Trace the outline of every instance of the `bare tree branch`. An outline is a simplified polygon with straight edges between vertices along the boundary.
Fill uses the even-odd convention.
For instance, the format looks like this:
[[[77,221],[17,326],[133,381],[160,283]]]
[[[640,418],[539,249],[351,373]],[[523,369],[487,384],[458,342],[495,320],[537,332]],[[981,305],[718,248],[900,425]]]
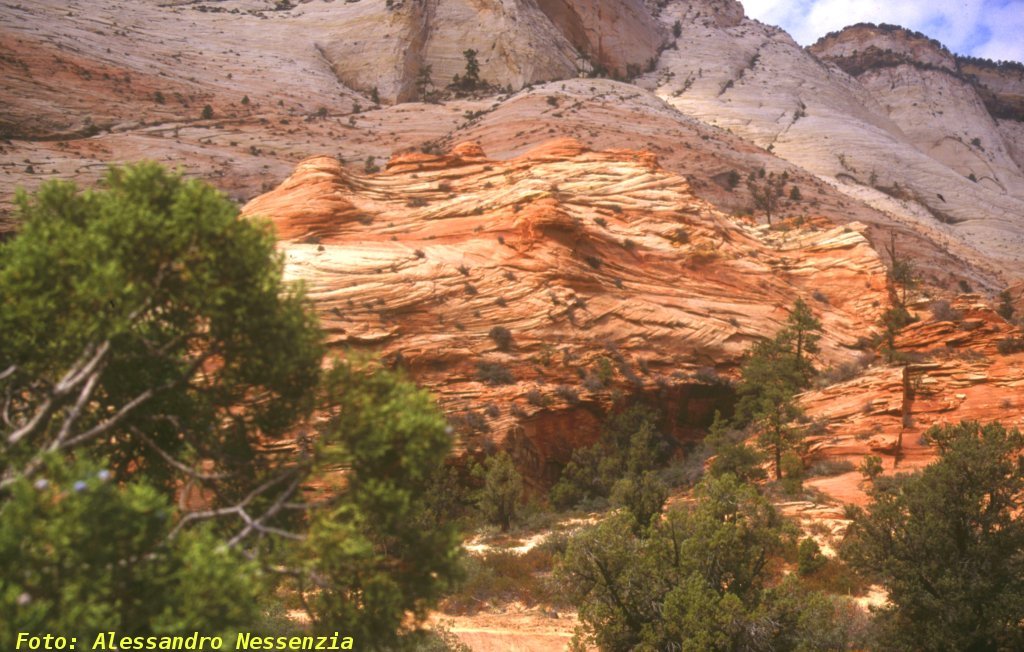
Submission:
[[[168,536],[169,539],[174,539],[180,531],[188,524],[197,520],[205,520],[223,516],[234,515],[244,520],[248,526],[260,522],[268,517],[266,513],[255,521],[245,510],[253,500],[273,487],[294,476],[293,482],[289,486],[275,502],[277,506],[275,513],[280,510],[280,506],[291,497],[301,481],[302,474],[298,472],[305,467],[292,467],[284,472],[272,477],[255,488],[240,501],[231,506],[191,512],[187,514],[177,523]]]
[[[108,432],[124,420],[136,408],[149,400],[156,394],[156,390],[147,389],[124,405],[111,417],[82,433],[50,449],[55,450],[73,447]]]
[[[108,339],[98,346],[94,352],[88,349],[83,355],[51,390],[48,396],[39,407],[32,418],[24,425],[16,430],[8,436],[8,443],[14,445],[30,434],[34,434],[41,426],[46,424],[55,411],[59,408],[65,398],[75,389],[77,385],[89,378],[105,358],[110,349],[110,343]]]
[[[229,478],[231,474],[225,473],[205,473],[195,470],[172,456],[139,429],[133,426],[130,431],[156,452],[167,463],[176,469],[195,479],[203,481],[218,480]]]
[[[103,434],[114,428],[126,418],[135,409],[160,393],[179,386],[191,377],[213,353],[208,352],[199,356],[191,363],[186,371],[177,379],[166,383],[156,388],[147,389],[124,405],[111,417],[85,432],[62,443],[57,449],[70,448]]]
[[[55,440],[50,447],[51,450],[58,448],[63,441],[70,435],[71,429],[74,424],[80,416],[84,408],[91,397],[100,377],[100,372],[96,370],[89,378],[79,394],[79,396],[70,412],[66,415],[60,430]]]
[[[277,528],[264,525],[264,522],[279,513],[286,501],[290,499],[301,483],[302,475],[297,473],[286,490],[280,494],[273,504],[257,519],[253,521],[247,520],[246,527],[229,540],[228,545],[232,547],[240,542],[254,530],[296,540],[303,540],[303,536]]]
[[[114,429],[139,407],[161,393],[186,383],[216,351],[208,351],[196,357],[179,377],[156,388],[147,389],[125,404],[112,416],[82,433],[70,438],[65,434],[63,439],[59,437],[43,448],[19,470],[5,469],[5,474],[0,483],[0,490],[7,488],[21,477],[30,477],[41,468],[44,454],[68,449],[98,437]],[[7,441],[14,443],[46,424],[59,407],[61,402],[53,400],[58,396],[64,398],[78,384],[91,378],[88,372],[98,374],[97,367],[111,346],[107,340],[99,348],[95,355],[84,364],[76,364],[53,389],[30,422],[11,435]],[[64,418],[76,417],[73,413]]]
[[[4,424],[8,427],[13,427],[10,414],[10,408],[14,398],[14,390],[13,386],[9,385],[5,388],[4,406],[3,404],[2,417]]]

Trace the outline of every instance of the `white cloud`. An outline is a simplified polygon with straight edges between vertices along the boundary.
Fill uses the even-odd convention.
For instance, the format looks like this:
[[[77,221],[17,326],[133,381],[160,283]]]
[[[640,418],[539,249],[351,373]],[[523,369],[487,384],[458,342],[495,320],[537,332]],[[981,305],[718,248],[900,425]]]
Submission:
[[[926,34],[938,40],[955,52],[996,59],[1024,60],[1024,0],[855,0],[745,0],[744,5],[747,15],[767,23],[783,26],[800,44],[810,44],[825,34],[859,22],[897,24]]]
[[[1024,1],[1007,2],[1003,7],[993,7],[985,12],[982,23],[989,31],[991,35],[989,39],[973,48],[972,54],[996,60],[1012,60],[1024,63]]]

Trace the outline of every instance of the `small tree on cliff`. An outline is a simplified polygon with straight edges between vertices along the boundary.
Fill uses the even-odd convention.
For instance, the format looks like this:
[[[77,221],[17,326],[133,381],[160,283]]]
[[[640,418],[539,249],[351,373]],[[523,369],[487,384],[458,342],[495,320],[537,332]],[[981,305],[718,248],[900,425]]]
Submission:
[[[422,64],[419,68],[415,82],[418,97],[421,101],[428,102],[433,101],[433,92],[434,84],[432,80],[432,64]]]
[[[481,84],[479,65],[477,58],[478,52],[473,49],[467,49],[462,53],[466,61],[464,75],[460,78],[456,77],[453,81],[453,85],[463,90],[471,92],[477,89]]]
[[[765,177],[748,181],[748,188],[756,208],[765,212],[768,224],[772,224],[772,216],[784,195],[784,188],[787,178],[771,173]]]
[[[890,234],[890,241],[886,248],[890,259],[890,268],[889,273],[891,281],[900,288],[900,292],[897,296],[899,306],[905,310],[908,292],[917,286],[917,273],[916,268],[912,261],[899,251],[896,245],[897,235],[893,230]]]
[[[822,324],[813,314],[807,303],[801,299],[797,299],[789,316],[785,327],[777,336],[784,347],[792,351],[796,371],[802,378],[797,387],[806,387],[816,371],[807,356],[819,352],[818,343],[821,337]]]
[[[818,344],[820,340],[821,324],[802,299],[797,299],[785,324],[771,340],[762,340],[754,345],[742,369],[742,381],[739,389],[740,399],[737,406],[737,419],[741,424],[748,422],[754,413],[754,405],[763,403],[760,399],[761,394],[769,391],[775,396],[795,394],[808,385],[815,372],[808,356],[818,351]]]
[[[760,430],[759,443],[773,455],[776,480],[782,479],[782,455],[799,442],[802,432],[791,426],[791,422],[802,414],[794,399],[796,393],[807,386],[815,370],[807,355],[818,351],[817,343],[820,339],[821,324],[815,317],[806,303],[798,299],[783,328],[770,340],[764,340],[755,344],[742,370],[743,378],[739,390],[740,398],[737,404],[737,421],[742,424],[753,422]]]
[[[783,455],[801,441],[803,434],[800,429],[792,426],[792,422],[803,414],[802,410],[796,405],[792,388],[781,381],[770,381],[758,394],[753,407],[753,422],[759,431],[758,443],[772,455],[775,480],[782,480]]]
[[[881,316],[883,332],[882,350],[888,363],[893,363],[897,358],[896,338],[902,329],[915,320],[903,305],[895,301]]]
[[[997,308],[997,313],[1009,322],[1012,319],[1015,312],[1012,295],[1009,289],[1005,289],[997,296],[1000,302]]]

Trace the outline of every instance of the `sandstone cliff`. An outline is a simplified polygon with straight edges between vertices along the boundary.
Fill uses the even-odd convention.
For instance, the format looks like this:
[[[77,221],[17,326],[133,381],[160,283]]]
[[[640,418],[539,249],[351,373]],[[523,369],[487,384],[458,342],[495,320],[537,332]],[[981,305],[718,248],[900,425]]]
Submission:
[[[904,362],[895,365],[875,364],[854,378],[803,395],[800,400],[812,421],[810,459],[843,459],[859,464],[867,454],[881,456],[886,474],[917,469],[934,460],[935,452],[921,437],[930,426],[967,420],[998,421],[1009,427],[1024,427],[1020,392],[1024,385],[1024,349],[1006,344],[1021,336],[1019,329],[1009,324],[975,296],[965,295],[954,301],[948,315],[932,316],[925,301],[917,307],[920,321],[906,328],[896,342]],[[809,484],[842,502],[866,503],[865,485],[860,472],[852,471],[841,475],[811,480]]]
[[[656,71],[638,81],[681,111],[734,132],[831,181],[837,189],[890,215],[893,221],[931,232],[933,238],[956,240],[974,251],[969,257],[997,260],[1005,273],[1017,278],[1022,255],[1020,216],[1024,210],[1024,177],[1013,153],[1020,150],[1017,123],[1005,128],[989,112],[983,99],[957,67],[955,59],[928,41],[908,34],[860,28],[817,44],[809,53],[795,43],[784,31],[746,19],[724,22],[708,18],[708,2],[670,2],[660,17],[666,25],[678,20],[682,31],[675,48],[664,51]],[[867,53],[900,53],[893,65],[867,67]],[[850,75],[835,62],[856,50],[862,65],[848,67],[859,75]]]
[[[10,227],[10,197],[15,186],[31,188],[49,177],[92,183],[110,162],[153,158],[210,180],[241,201],[275,186],[304,158],[329,152],[353,167],[380,163],[393,153],[477,140],[496,158],[515,156],[556,136],[571,136],[597,149],[641,146],[657,153],[667,168],[686,175],[695,194],[732,213],[753,211],[743,178],[762,169],[787,173],[806,198],[785,208],[789,214],[821,214],[836,223],[864,222],[870,240],[881,244],[896,229],[929,283],[954,288],[963,282],[984,290],[998,290],[1018,273],[1019,211],[1011,162],[1024,158],[1021,123],[1000,119],[995,123],[1006,147],[989,147],[989,133],[976,134],[985,150],[947,146],[941,161],[918,148],[871,90],[837,68],[827,69],[780,31],[744,19],[741,5],[733,0],[656,2],[580,0],[538,3],[531,0],[473,3],[462,0],[274,3],[270,0],[227,0],[223,2],[119,3],[43,0],[9,7],[0,26],[0,66],[10,86],[0,126],[9,140],[0,143],[0,231]],[[413,86],[421,64],[430,65],[435,88],[441,89],[465,66],[462,49],[477,48],[483,80],[514,91],[432,103],[387,103]],[[620,76],[647,69],[652,61],[657,69],[629,84],[577,76],[598,66]],[[988,86],[1009,106],[1014,96],[1010,76],[997,70]],[[980,166],[974,183],[967,178],[978,153],[1007,191],[994,191]],[[550,78],[561,79],[536,88],[519,86]],[[671,38],[674,21],[680,20],[681,38]]]
[[[822,360],[838,364],[855,356],[848,347],[874,329],[886,296],[885,267],[857,227],[833,227],[821,218],[775,231],[726,216],[692,195],[684,179],[661,168],[652,153],[623,151],[592,152],[573,140],[556,140],[505,162],[489,160],[476,145],[460,145],[447,155],[409,154],[392,159],[382,174],[355,174],[325,156],[304,161],[280,187],[246,204],[245,214],[271,216],[281,239],[289,277],[304,279],[334,346],[371,348],[433,390],[460,430],[460,443],[468,450],[494,443],[510,447],[534,477],[552,477],[576,446],[595,440],[605,411],[628,396],[660,397],[680,438],[697,435],[718,408],[727,409],[732,395],[727,383],[749,343],[780,328],[795,297],[805,297],[826,326]]]

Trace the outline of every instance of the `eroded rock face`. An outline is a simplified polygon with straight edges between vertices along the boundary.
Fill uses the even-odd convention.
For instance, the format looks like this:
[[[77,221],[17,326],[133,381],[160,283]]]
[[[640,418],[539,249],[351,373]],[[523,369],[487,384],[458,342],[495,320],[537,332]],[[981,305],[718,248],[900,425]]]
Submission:
[[[901,28],[862,25],[848,28],[820,40],[809,50],[823,60],[835,64],[856,78],[885,109],[888,115],[921,151],[995,194],[1009,194],[1024,198],[1024,183],[1018,163],[1010,153],[1017,135],[1000,128],[998,118],[1016,116],[1015,106],[1024,98],[1024,68],[988,66],[959,59],[934,40]],[[944,214],[941,204],[955,204],[954,200],[937,198],[939,202],[925,201],[941,218]],[[950,213],[946,218],[954,222],[963,216]]]
[[[518,89],[530,83],[575,77],[598,66],[617,76],[640,72],[649,62],[653,65],[666,33],[640,0],[432,0],[380,0],[335,5],[333,11],[337,21],[328,41],[317,45],[337,76],[345,85],[365,92],[374,87],[388,101],[408,101],[420,98],[416,83],[422,69],[430,67],[432,83],[440,89],[465,72],[464,50],[477,50],[481,78],[494,86]]]
[[[898,351],[912,363],[873,365],[856,378],[804,394],[800,399],[809,417],[817,421],[810,437],[810,458],[846,459],[859,465],[866,455],[880,455],[887,474],[918,469],[935,460],[935,451],[921,437],[932,426],[958,422],[962,420],[1001,421],[1006,427],[1024,427],[1024,352],[1012,352],[999,342],[1021,335],[1019,329],[1007,323],[976,296],[966,295],[953,302],[951,320],[934,319],[922,304],[917,312],[921,320],[905,328],[897,340]],[[862,474],[853,471],[838,476],[811,480],[809,484],[842,501],[863,504],[867,500]]]
[[[214,3],[40,0],[11,5],[0,26],[0,68],[8,89],[0,125],[0,199],[0,234],[13,228],[12,197],[16,186],[32,190],[45,179],[71,179],[86,187],[102,176],[108,163],[152,159],[207,180],[242,202],[279,184],[301,160],[326,152],[355,169],[409,149],[439,151],[464,140],[480,141],[494,159],[514,157],[556,136],[571,136],[596,149],[627,147],[655,151],[666,168],[686,176],[694,193],[728,212],[751,213],[753,203],[742,179],[757,171],[786,172],[804,198],[784,205],[786,215],[823,215],[838,224],[863,221],[873,242],[884,243],[895,229],[927,282],[954,289],[961,280],[987,292],[1000,289],[1020,276],[1020,215],[1024,214],[1007,161],[1024,162],[1024,123],[998,117],[994,131],[957,133],[934,147],[911,140],[888,110],[882,85],[876,93],[834,65],[823,65],[780,31],[743,18],[742,6],[733,0],[561,0],[541,3],[534,0],[392,0],[278,3],[273,0],[225,0]],[[389,102],[413,91],[421,63],[431,66],[437,88],[464,72],[463,49],[477,49],[483,80],[502,86],[558,79],[514,92],[481,93],[436,104]],[[991,124],[955,117],[978,103],[934,93],[927,105],[952,125]],[[655,56],[655,70],[628,83],[576,77],[595,63],[620,75],[646,68]],[[1012,78],[997,70],[999,82],[988,82],[1005,104],[1013,98]],[[898,85],[901,106],[918,101],[916,84]],[[907,116],[927,136],[931,112]],[[671,39],[675,21],[680,20],[681,38]],[[1006,192],[992,190],[993,179],[1006,186]],[[991,144],[1002,138],[1005,152]]]
[[[833,181],[837,189],[892,216],[892,221],[953,240],[974,251],[966,257],[994,260],[1010,280],[1018,277],[1022,256],[1020,215],[1024,213],[1024,175],[1019,165],[1021,131],[990,112],[985,100],[952,57],[933,42],[898,31],[854,28],[806,50],[780,29],[746,19],[731,24],[710,19],[704,2],[669,3],[660,17],[666,26],[678,20],[682,30],[674,48],[664,51],[655,72],[638,81],[678,109],[770,149],[779,156]],[[1000,97],[1012,97],[1004,82]]]
[[[605,412],[630,397],[657,399],[666,407],[678,437],[695,436],[709,423],[715,407],[728,407],[730,392],[719,380],[733,376],[749,343],[780,328],[797,296],[811,304],[825,326],[822,360],[834,364],[851,358],[850,345],[874,328],[886,297],[885,269],[858,226],[833,227],[823,220],[775,231],[727,216],[692,195],[684,178],[662,169],[653,153],[620,150],[596,152],[562,138],[507,161],[491,161],[473,144],[460,145],[445,155],[410,154],[393,158],[380,175],[354,174],[326,156],[307,160],[281,186],[245,205],[244,214],[268,216],[277,227],[289,277],[304,280],[334,347],[372,348],[433,391],[458,428],[462,450],[472,450],[489,440],[512,449],[534,477],[551,477],[576,447],[594,442]]]

